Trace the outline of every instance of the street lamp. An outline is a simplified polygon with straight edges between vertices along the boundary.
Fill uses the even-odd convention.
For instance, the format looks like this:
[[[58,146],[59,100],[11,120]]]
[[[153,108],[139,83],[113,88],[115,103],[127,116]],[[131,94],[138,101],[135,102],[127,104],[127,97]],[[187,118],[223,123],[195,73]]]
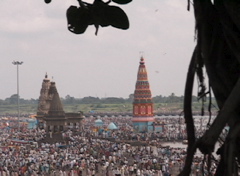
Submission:
[[[20,120],[19,105],[19,65],[22,65],[23,64],[22,60],[21,62],[17,61],[13,61],[12,63],[13,65],[17,65],[17,99],[18,113],[18,132],[20,132]]]

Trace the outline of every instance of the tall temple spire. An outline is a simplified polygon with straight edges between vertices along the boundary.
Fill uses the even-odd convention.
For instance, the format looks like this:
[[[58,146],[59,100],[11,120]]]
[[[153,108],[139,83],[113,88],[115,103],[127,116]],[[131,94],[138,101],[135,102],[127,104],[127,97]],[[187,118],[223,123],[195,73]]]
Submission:
[[[51,99],[50,107],[49,109],[49,113],[48,111],[49,116],[59,117],[59,116],[63,117],[65,116],[65,112],[64,112],[62,104],[56,87],[55,82],[51,82],[51,86],[49,90],[49,96]]]
[[[145,103],[147,102],[152,103],[152,97],[150,88],[148,80],[147,70],[145,64],[144,58],[142,57],[141,56],[140,63],[137,76],[137,81],[135,86],[134,99],[134,103],[141,103],[139,102]]]
[[[62,104],[57,90],[55,82],[51,81],[50,80],[48,77],[47,73],[46,73],[42,83],[42,87],[40,93],[39,101],[38,110],[37,114],[40,115],[50,114],[53,115],[54,113],[59,115],[59,114],[63,115],[64,113]]]
[[[50,134],[55,133],[58,135],[62,135],[58,132],[62,132],[64,131],[68,128],[81,129],[83,116],[83,113],[65,113],[56,85],[54,81],[49,79],[47,73],[46,73],[42,83],[42,87],[40,92],[38,109],[36,119],[37,117],[38,123],[38,127],[41,129],[45,129]]]
[[[50,88],[51,83],[49,78],[48,80],[48,76],[47,73],[46,73],[42,83],[42,87],[40,91],[39,101],[37,114],[40,115],[40,114],[42,115],[47,114],[50,106],[50,102],[48,97],[48,93]]]
[[[134,127],[137,131],[150,131],[152,128],[152,122],[154,121],[153,108],[152,96],[148,79],[147,70],[145,64],[144,58],[142,57],[141,56],[138,71],[134,94],[133,109],[133,116],[132,120]]]

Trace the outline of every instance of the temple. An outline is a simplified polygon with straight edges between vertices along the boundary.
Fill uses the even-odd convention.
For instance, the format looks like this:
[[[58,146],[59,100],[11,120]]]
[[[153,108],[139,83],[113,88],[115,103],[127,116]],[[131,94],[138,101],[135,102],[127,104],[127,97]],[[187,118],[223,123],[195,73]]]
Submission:
[[[72,113],[67,113],[63,110],[63,106],[62,104],[54,81],[50,81],[47,74],[46,74],[44,80],[43,78],[42,87],[40,93],[38,108],[36,118],[38,121],[38,127],[42,129],[44,129],[48,132],[51,132],[56,133],[66,131],[66,130],[72,128],[70,129],[80,130],[82,126],[83,115],[82,112]]]
[[[153,105],[151,92],[148,80],[147,72],[144,60],[143,56],[142,58],[141,56],[140,63],[138,70],[137,79],[135,87],[134,95],[133,108],[133,115],[132,119],[134,130],[138,132],[149,132],[153,131],[154,127],[154,123]]]

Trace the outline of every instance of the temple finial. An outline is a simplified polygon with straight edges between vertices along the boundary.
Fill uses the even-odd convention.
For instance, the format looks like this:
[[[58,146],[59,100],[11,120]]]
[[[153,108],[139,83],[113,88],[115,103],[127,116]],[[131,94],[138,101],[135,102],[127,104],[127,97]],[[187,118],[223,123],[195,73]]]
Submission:
[[[144,51],[139,51],[140,58],[143,58],[144,56]]]

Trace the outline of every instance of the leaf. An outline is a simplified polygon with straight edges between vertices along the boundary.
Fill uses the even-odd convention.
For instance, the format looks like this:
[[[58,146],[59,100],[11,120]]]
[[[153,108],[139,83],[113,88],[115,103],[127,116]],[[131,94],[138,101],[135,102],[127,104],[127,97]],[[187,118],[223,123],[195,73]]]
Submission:
[[[47,4],[51,2],[51,0],[43,0],[46,2],[44,3],[48,3]]]
[[[91,21],[89,13],[87,9],[83,8],[78,8],[75,6],[70,6],[67,11],[67,12],[68,30],[76,34],[81,34],[85,32],[88,26]]]
[[[108,5],[107,4],[102,2],[102,1],[97,0],[97,1],[95,0],[93,5],[91,6],[89,6],[90,12],[91,16],[92,14],[93,23],[96,25],[100,25],[101,27],[105,27],[110,25],[110,23],[106,17],[106,12],[105,14],[107,7],[108,9]]]
[[[126,4],[132,1],[133,0],[111,0],[114,2],[120,4]]]
[[[105,11],[105,15],[107,19],[111,25],[111,26],[121,29],[128,29],[129,27],[129,21],[127,16],[125,12],[120,8],[116,6],[108,6]]]

